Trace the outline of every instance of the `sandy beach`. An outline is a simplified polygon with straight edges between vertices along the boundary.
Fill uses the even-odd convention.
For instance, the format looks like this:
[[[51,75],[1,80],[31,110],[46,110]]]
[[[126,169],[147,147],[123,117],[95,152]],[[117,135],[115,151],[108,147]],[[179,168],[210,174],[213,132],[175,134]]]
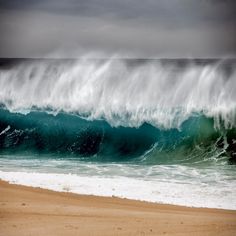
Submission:
[[[192,208],[169,205],[156,204],[124,199],[80,195],[69,193],[62,193],[36,188],[27,187],[10,184],[0,180],[0,236],[23,235],[108,235],[215,235],[236,235],[236,211],[210,209]]]

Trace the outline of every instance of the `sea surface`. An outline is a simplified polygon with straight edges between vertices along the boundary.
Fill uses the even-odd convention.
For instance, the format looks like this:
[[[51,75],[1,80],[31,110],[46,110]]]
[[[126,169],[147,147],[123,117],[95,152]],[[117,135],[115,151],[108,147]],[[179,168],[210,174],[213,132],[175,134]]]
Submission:
[[[103,196],[113,196],[154,202],[197,207],[232,209],[236,210],[236,59],[157,59],[153,60],[137,59],[0,59],[0,179],[14,183],[62,191]]]

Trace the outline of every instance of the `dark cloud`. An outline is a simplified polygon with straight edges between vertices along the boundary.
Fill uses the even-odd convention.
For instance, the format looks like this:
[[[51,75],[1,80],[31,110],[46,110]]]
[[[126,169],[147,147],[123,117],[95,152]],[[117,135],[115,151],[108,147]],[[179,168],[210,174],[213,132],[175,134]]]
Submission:
[[[210,20],[218,22],[225,21],[236,20],[236,2],[233,0],[197,0],[199,1],[191,0],[174,0],[170,1],[162,0],[121,0],[117,1],[105,0],[85,0],[87,1],[79,0],[43,0],[39,1],[35,0],[12,0],[10,1],[0,0],[0,9],[35,10],[40,10],[54,13],[67,14],[71,15],[72,14],[83,16],[92,16],[122,18],[138,18],[157,19],[168,22],[172,21],[172,23],[181,22],[182,24],[195,21],[200,23],[205,20]],[[188,21],[185,21],[187,17]]]
[[[171,56],[181,57],[186,56],[207,57],[235,55],[236,51],[236,0],[174,0],[170,1],[162,0],[121,0],[117,1],[105,0],[44,0],[38,1],[34,0],[14,0],[8,1],[0,0],[0,32],[2,36],[0,40],[0,56],[40,56],[53,51],[62,51],[68,55],[85,53],[99,50],[108,54],[118,53],[142,57]]]

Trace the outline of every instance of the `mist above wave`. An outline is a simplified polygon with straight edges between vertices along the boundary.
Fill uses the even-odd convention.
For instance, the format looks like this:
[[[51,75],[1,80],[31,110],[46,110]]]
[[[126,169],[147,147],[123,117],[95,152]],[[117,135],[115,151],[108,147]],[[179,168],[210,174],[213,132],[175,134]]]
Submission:
[[[191,62],[183,66],[172,63],[164,63],[160,60],[148,61],[141,63],[128,63],[124,60],[80,60],[63,63],[57,63],[50,61],[23,62],[12,67],[0,71],[0,102],[11,111],[28,112],[34,107],[41,109],[50,109],[56,113],[60,111],[76,113],[89,119],[105,119],[113,126],[123,126],[138,127],[146,122],[159,127],[168,128],[178,127],[194,113],[202,113],[207,116],[214,118],[216,127],[223,125],[227,128],[236,126],[236,71],[234,66],[229,70],[224,68],[222,61],[217,61],[213,63],[197,63]]]

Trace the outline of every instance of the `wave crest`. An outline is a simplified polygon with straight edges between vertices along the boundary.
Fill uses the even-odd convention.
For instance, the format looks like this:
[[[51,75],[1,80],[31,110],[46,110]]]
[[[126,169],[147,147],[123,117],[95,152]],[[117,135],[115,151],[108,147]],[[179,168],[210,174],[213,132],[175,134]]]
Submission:
[[[23,62],[18,65],[0,71],[0,102],[10,110],[24,113],[30,111],[34,107],[41,109],[49,109],[55,113],[62,111],[75,113],[92,120],[99,119],[104,119],[114,126],[121,126],[138,127],[145,123],[149,123],[157,127],[168,128],[179,128],[183,122],[195,113],[202,113],[206,116],[214,118],[216,128],[222,125],[227,128],[236,126],[236,72],[234,64],[229,70],[227,65],[234,62],[216,61],[212,63],[197,63],[193,61],[180,65],[172,62],[166,63],[160,60],[151,60],[140,63],[131,63],[124,60],[80,60],[61,63],[50,61]]]

